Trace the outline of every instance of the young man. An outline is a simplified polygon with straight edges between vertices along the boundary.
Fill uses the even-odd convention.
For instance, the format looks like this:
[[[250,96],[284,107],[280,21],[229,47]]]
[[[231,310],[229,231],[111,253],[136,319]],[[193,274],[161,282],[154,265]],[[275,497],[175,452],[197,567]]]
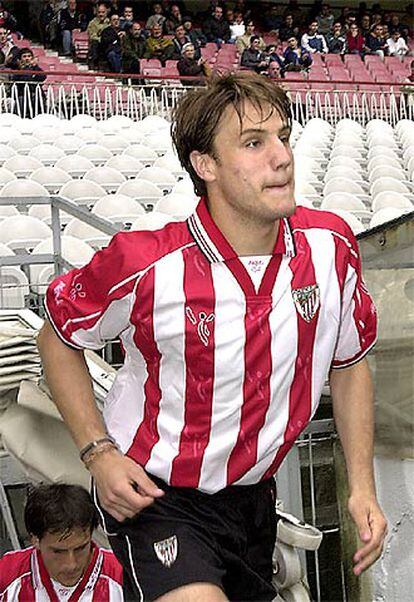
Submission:
[[[330,378],[336,422],[345,449],[351,492],[349,507],[363,544],[354,556],[356,575],[380,557],[386,525],[376,499],[372,465],[373,413],[372,386],[365,356],[376,340],[375,309],[363,283],[356,241],[348,226],[336,215],[295,206],[293,156],[289,141],[291,122],[289,101],[281,88],[258,74],[242,72],[213,79],[209,86],[186,93],[176,109],[173,122],[173,137],[179,157],[202,198],[194,214],[186,221],[171,223],[161,230],[117,234],[107,249],[97,253],[89,265],[59,277],[49,286],[46,305],[49,317],[38,338],[48,385],[95,481],[95,497],[115,551],[123,565],[126,597],[164,602],[218,602],[226,600],[273,600],[275,593],[271,583],[276,522],[274,473],[316,410],[326,377]],[[105,406],[104,423],[96,408],[82,348],[98,348],[119,335],[127,356]]]
[[[122,569],[112,552],[98,548],[91,540],[92,533],[97,524],[96,510],[87,491],[78,486],[62,484],[36,486],[29,492],[24,515],[26,528],[32,539],[33,546],[24,550],[7,553],[0,560],[0,600],[7,602],[24,602],[30,600],[41,600],[45,602],[100,600],[108,602],[122,602]]]
[[[314,20],[309,23],[308,27],[308,31],[302,35],[301,42],[301,47],[309,53],[311,54],[316,53],[328,53],[328,47],[325,38],[322,34],[318,33],[318,24],[316,20]]]

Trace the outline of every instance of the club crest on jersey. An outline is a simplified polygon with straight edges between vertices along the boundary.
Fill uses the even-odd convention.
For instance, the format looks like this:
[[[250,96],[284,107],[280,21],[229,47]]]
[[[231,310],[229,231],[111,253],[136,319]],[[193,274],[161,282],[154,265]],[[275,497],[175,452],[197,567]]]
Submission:
[[[318,284],[314,284],[305,287],[292,290],[292,295],[297,311],[304,320],[309,323],[315,316],[318,310],[320,303],[320,292]]]
[[[178,552],[178,541],[176,535],[175,535],[155,543],[153,544],[155,552],[157,557],[165,567],[169,568],[176,560]]]

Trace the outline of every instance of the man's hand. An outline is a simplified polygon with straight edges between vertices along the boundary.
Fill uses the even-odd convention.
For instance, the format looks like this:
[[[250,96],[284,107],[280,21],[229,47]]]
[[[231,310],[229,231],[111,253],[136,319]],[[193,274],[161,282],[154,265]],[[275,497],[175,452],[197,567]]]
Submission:
[[[153,503],[155,498],[163,496],[164,492],[154,484],[141,467],[131,459],[123,455],[119,451],[114,449],[97,456],[90,465],[89,469],[95,481],[100,502],[105,510],[114,517],[117,521],[121,522],[127,518],[131,518],[148,506]]]
[[[348,504],[348,509],[357,528],[362,546],[355,554],[353,558],[355,565],[353,571],[355,575],[359,575],[368,568],[381,556],[387,531],[387,522],[375,498],[370,498],[355,495],[350,497]]]

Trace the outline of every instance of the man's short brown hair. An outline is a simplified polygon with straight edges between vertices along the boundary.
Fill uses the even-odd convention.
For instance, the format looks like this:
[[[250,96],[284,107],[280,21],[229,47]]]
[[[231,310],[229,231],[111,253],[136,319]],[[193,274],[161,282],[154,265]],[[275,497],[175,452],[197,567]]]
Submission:
[[[250,102],[262,116],[265,121],[274,109],[278,112],[285,123],[290,127],[291,121],[291,113],[290,102],[284,90],[261,75],[249,72],[239,72],[213,77],[208,83],[206,88],[199,88],[189,91],[180,99],[173,112],[172,137],[181,163],[188,172],[193,182],[197,194],[203,195],[207,192],[205,182],[196,173],[191,163],[190,156],[191,152],[195,151],[215,157],[214,142],[222,116],[228,106],[233,106],[242,122],[245,102]],[[263,113],[270,107],[270,112]]]

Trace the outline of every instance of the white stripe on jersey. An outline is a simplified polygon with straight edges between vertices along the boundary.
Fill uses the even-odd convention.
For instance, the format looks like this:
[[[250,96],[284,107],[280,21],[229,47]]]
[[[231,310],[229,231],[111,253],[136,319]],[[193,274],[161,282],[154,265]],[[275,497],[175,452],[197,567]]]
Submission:
[[[355,269],[349,263],[345,284],[342,303],[341,328],[341,337],[338,344],[335,355],[337,360],[344,360],[357,354],[361,351],[361,347],[358,330],[354,318],[355,303],[352,298],[354,293],[357,276]]]
[[[314,348],[319,352],[313,356],[312,377],[312,398],[311,417],[315,413],[323,388],[323,384],[328,376],[326,368],[329,364],[330,359],[333,355],[336,341],[329,334],[326,324],[332,323],[332,328],[338,324],[340,317],[340,293],[338,280],[335,271],[335,256],[336,250],[334,240],[330,232],[319,229],[313,229],[305,232],[306,238],[311,249],[313,259],[319,259],[313,262],[316,280],[318,284],[320,293],[320,311],[324,312],[320,317],[317,324]],[[323,253],[319,252],[322,246]]]
[[[123,590],[122,586],[112,579],[108,578],[109,590],[109,598],[111,602],[122,602],[124,601]]]
[[[158,349],[162,356],[159,377],[159,385],[162,393],[157,423],[159,440],[153,447],[146,469],[167,481],[169,480],[173,461],[179,450],[180,436],[185,424],[184,414],[185,408],[185,344],[184,340],[185,324],[185,297],[183,288],[184,272],[184,262],[182,252],[178,251],[165,257],[156,264],[154,283],[154,309],[153,316],[154,336]],[[176,308],[173,321],[170,312],[159,310],[170,305]]]
[[[297,355],[297,319],[292,296],[284,294],[287,288],[291,286],[292,273],[289,267],[290,257],[284,257],[274,286],[272,298],[274,307],[277,302],[278,312],[272,312],[269,319],[271,339],[272,372],[270,382],[270,389],[273,393],[277,392],[278,403],[271,402],[265,418],[265,422],[259,434],[257,455],[260,459],[242,478],[237,481],[238,486],[254,483],[260,480],[271,464],[279,448],[284,442],[284,435],[289,419],[289,406],[290,390],[295,373],[295,359]],[[286,359],[285,365],[280,365],[281,345]],[[280,438],[275,437],[276,432],[280,433]]]
[[[216,294],[215,307],[215,348],[222,349],[220,357],[215,359],[214,385],[210,439],[204,453],[199,486],[202,491],[217,491],[227,486],[227,463],[237,438],[240,426],[241,410],[243,401],[245,326],[244,321],[246,307],[244,297],[237,282],[227,266],[221,263],[213,263],[212,268],[212,276]]]
[[[19,595],[21,587],[21,582],[24,577],[31,573],[25,573],[17,578],[15,581],[10,584],[4,592],[0,592],[0,600],[3,600],[3,595],[5,600],[8,602],[19,601]]]

